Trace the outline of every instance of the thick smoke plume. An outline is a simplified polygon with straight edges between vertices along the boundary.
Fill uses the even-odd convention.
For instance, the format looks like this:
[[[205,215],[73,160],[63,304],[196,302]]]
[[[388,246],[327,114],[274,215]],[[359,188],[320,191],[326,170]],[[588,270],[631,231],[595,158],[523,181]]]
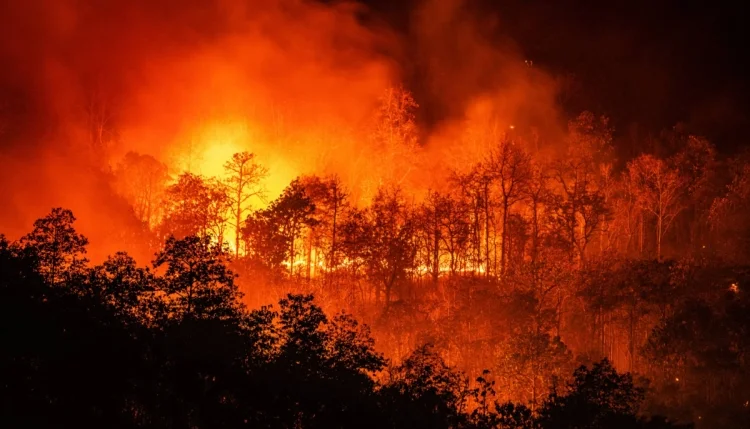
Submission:
[[[4,2],[0,9],[0,57],[4,66],[0,73],[0,184],[7,198],[0,220],[4,231],[20,233],[52,206],[67,206],[77,214],[82,232],[90,236],[96,259],[139,240],[135,237],[121,237],[135,222],[125,201],[111,189],[111,171],[129,150],[151,155],[168,165],[172,174],[188,171],[208,175],[220,174],[222,164],[235,152],[246,150],[256,153],[269,170],[268,195],[273,198],[295,175],[337,173],[352,188],[378,174],[366,166],[381,150],[367,134],[379,99],[387,88],[404,84],[415,92],[420,108],[436,114],[432,120],[422,118],[418,151],[407,184],[419,189],[435,185],[453,165],[477,153],[465,131],[493,127],[531,131],[532,125],[548,137],[556,135],[555,81],[530,65],[511,41],[497,41],[492,34],[503,21],[477,18],[480,14],[464,1],[425,1],[413,10],[410,34],[398,34],[384,25],[363,6],[355,3],[324,3],[301,0],[252,1],[230,0],[145,0],[123,1],[30,0],[23,2]]]

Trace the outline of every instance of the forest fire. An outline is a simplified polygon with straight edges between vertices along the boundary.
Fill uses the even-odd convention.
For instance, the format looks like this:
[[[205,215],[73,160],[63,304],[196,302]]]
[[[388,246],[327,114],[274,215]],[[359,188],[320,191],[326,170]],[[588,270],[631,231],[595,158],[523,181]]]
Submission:
[[[720,53],[701,44],[662,40],[658,48],[644,46],[642,30],[662,34],[665,19],[618,18],[625,10],[592,4],[589,17],[567,15],[557,6],[447,0],[423,0],[396,6],[384,1],[240,0],[31,1],[0,5],[0,185],[7,199],[0,215],[0,319],[10,329],[2,333],[0,422],[43,427],[338,427],[495,429],[748,427],[750,300],[744,286],[750,278],[750,161],[745,146],[733,148],[734,119],[745,111],[719,88],[685,71]],[[693,29],[693,18],[674,27]]]
[[[253,133],[250,129],[248,123],[239,120],[233,121],[225,121],[217,120],[212,122],[197,126],[190,134],[189,144],[175,149],[176,153],[172,155],[175,159],[175,170],[178,174],[187,172],[220,179],[227,179],[227,172],[224,166],[232,157],[236,153],[247,151],[257,154],[261,162],[268,167],[268,172],[264,180],[264,193],[263,198],[257,198],[251,205],[255,208],[262,208],[266,206],[267,202],[278,197],[289,182],[301,174],[285,162],[282,155],[271,153],[262,149],[269,146],[262,140],[262,135]],[[253,150],[254,146],[261,150]]]

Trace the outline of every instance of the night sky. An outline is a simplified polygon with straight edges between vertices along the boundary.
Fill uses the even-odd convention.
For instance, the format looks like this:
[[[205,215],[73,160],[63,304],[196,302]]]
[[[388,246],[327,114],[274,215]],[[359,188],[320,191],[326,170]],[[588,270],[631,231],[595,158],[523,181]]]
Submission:
[[[748,15],[742,2],[637,1],[557,1],[481,0],[467,2],[478,16],[497,16],[497,23],[486,36],[502,44],[511,39],[534,64],[557,77],[564,77],[572,84],[560,96],[560,104],[569,116],[586,109],[609,115],[620,136],[637,131],[640,135],[656,133],[681,121],[690,132],[710,137],[720,149],[731,152],[745,143],[750,136],[746,118],[750,110],[750,88],[747,81],[749,71],[746,48]],[[365,0],[371,7],[408,39],[413,33],[412,11],[417,1]],[[412,64],[412,75],[407,77],[424,106],[422,120],[429,123],[440,119],[444,114],[419,91],[420,64]]]
[[[489,23],[479,31],[490,42],[505,46],[511,45],[539,69],[565,84],[556,101],[566,117],[573,117],[585,109],[610,116],[619,139],[637,139],[683,122],[686,131],[708,137],[723,151],[731,153],[750,140],[750,128],[746,121],[750,108],[749,70],[746,49],[748,13],[742,2],[695,2],[671,0],[652,1],[638,0],[630,1],[466,0],[461,2],[471,15]],[[399,37],[398,63],[405,83],[420,104],[419,119],[424,130],[462,113],[462,103],[453,111],[448,103],[426,88],[425,77],[440,74],[441,70],[432,70],[420,54],[415,13],[425,0],[360,0],[367,5],[380,25],[394,29]],[[0,79],[1,110],[16,115],[34,89],[28,83],[28,77],[42,68],[38,53],[58,47],[76,61],[81,55],[76,45],[57,46],[55,37],[42,49],[44,16],[53,15],[56,2],[39,0],[23,15],[30,19],[17,28],[1,29],[3,42],[15,56],[5,57]],[[203,10],[213,1],[201,0],[183,1],[163,0],[159,2],[141,2],[148,5],[150,26],[183,43],[192,34],[211,34],[211,15]],[[126,26],[110,28],[94,19],[94,36],[86,36],[84,42],[102,39],[98,32],[133,45],[140,40],[150,46],[159,43]],[[123,75],[131,64],[127,56],[112,55],[113,49],[105,49],[106,63],[97,56],[88,62],[101,63],[106,74]],[[196,21],[207,27],[187,34],[168,30],[172,21]],[[39,129],[39,116],[32,108],[24,107],[30,125],[23,129]],[[0,2],[0,8],[19,6],[23,2]],[[477,82],[473,89],[481,91],[483,83]],[[457,54],[455,62],[468,61]],[[113,73],[106,72],[107,67],[114,69]]]

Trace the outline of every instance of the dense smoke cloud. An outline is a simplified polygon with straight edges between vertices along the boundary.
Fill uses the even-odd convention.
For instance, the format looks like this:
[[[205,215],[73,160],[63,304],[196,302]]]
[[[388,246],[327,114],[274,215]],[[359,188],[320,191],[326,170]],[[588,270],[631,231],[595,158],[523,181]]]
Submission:
[[[417,59],[422,97],[429,101],[432,122],[430,132],[426,138],[429,154],[428,161],[436,168],[460,169],[477,161],[502,138],[516,138],[524,141],[531,152],[554,146],[559,141],[563,128],[556,102],[558,83],[550,74],[534,65],[533,60],[526,58],[517,43],[503,35],[503,22],[500,16],[489,14],[476,3],[460,0],[422,2],[413,14]],[[433,175],[432,180],[443,180],[447,175]]]
[[[422,77],[420,84],[424,87],[435,115],[441,118],[458,118],[474,109],[476,105],[492,101],[494,114],[509,122],[533,124],[540,127],[554,126],[556,118],[554,100],[556,84],[551,77],[533,65],[533,60],[527,59],[517,44],[503,35],[503,21],[495,14],[489,14],[473,2],[461,0],[425,1],[413,13],[417,44],[416,55]]]
[[[442,150],[465,144],[457,137],[468,121],[482,120],[555,129],[554,81],[526,64],[513,42],[490,43],[494,20],[484,20],[463,1],[424,1],[413,11],[414,37],[407,41],[372,17],[364,6],[352,3],[325,4],[302,0],[257,1],[221,0],[56,1],[32,0],[25,2],[7,2],[0,8],[0,57],[5,65],[0,74],[2,169],[0,184],[8,196],[8,206],[0,218],[4,231],[21,231],[52,206],[70,206],[82,221],[81,229],[104,254],[123,246],[111,233],[132,222],[124,202],[111,191],[107,173],[128,150],[149,154],[167,164],[174,174],[187,170],[208,175],[219,174],[223,161],[239,149],[255,152],[270,169],[269,192],[273,197],[296,175],[304,173],[337,173],[350,184],[362,179],[368,161],[378,151],[366,136],[367,124],[384,89],[402,83],[416,87],[417,101],[427,111],[440,111],[440,121],[422,123],[422,167],[432,174],[415,172],[411,184],[431,187],[436,168],[444,168]],[[420,70],[422,77],[413,79],[413,70]]]

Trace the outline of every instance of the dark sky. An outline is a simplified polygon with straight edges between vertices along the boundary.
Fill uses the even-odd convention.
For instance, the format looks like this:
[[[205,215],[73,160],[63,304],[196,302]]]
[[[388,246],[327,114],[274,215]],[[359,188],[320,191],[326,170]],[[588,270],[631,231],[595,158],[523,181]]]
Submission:
[[[748,38],[748,15],[742,2],[719,1],[698,3],[684,0],[568,1],[540,0],[430,0],[462,3],[473,11],[469,14],[485,19],[496,16],[496,24],[486,31],[486,38],[506,45],[510,39],[534,66],[567,83],[559,98],[559,104],[569,117],[587,109],[610,116],[620,136],[654,133],[683,121],[690,132],[707,136],[721,148],[730,151],[750,141],[750,128],[746,120],[750,111],[750,88],[746,76],[750,75],[746,45]],[[426,0],[360,0],[368,5],[390,27],[394,27],[407,43],[399,61],[405,73],[406,84],[414,93],[420,105],[420,119],[427,128],[457,113],[446,111],[446,100],[435,100],[434,89],[426,90],[425,76],[439,74],[421,61],[413,11]],[[148,37],[163,33],[183,42],[193,34],[160,30],[173,22],[199,22],[206,26],[213,21],[203,8],[186,8],[184,0],[164,0],[150,3],[163,5],[148,8],[153,16],[144,16],[146,28],[159,31],[137,31],[121,25],[110,30],[110,23],[91,20],[106,34],[117,34],[125,46],[111,49],[102,43],[85,43],[101,47],[91,61],[106,62],[112,69],[127,70],[129,58],[118,51],[132,45],[171,46]],[[20,59],[5,59],[0,86],[7,105],[23,105],[12,100],[24,98],[25,82],[39,67],[43,42],[55,37],[20,39],[11,30],[0,44],[10,46]],[[41,5],[22,26],[30,34],[45,33],[43,16],[54,15],[55,0],[30,2]],[[77,43],[61,44],[75,61],[80,57]],[[0,1],[0,9],[25,3]],[[32,112],[24,116],[37,123],[37,115]],[[194,4],[210,4],[212,0],[193,0]],[[193,14],[201,19],[189,19],[185,14]],[[96,41],[102,37],[86,37]],[[97,0],[106,5],[109,0]],[[458,56],[455,61],[466,61]]]
[[[652,0],[610,1],[477,0],[464,2],[482,15],[496,14],[499,22],[491,39],[511,38],[534,64],[556,76],[568,76],[571,89],[561,94],[561,103],[567,113],[572,114],[585,109],[609,114],[621,135],[638,128],[640,134],[670,127],[678,122],[686,123],[689,131],[708,136],[721,148],[730,151],[745,143],[750,136],[750,127],[746,120],[750,107],[750,89],[747,78],[749,72],[746,43],[748,39],[748,14],[742,2],[699,2],[668,0]],[[382,14],[408,38],[414,33],[409,11],[417,1],[383,0],[364,0],[378,13]],[[439,120],[441,112],[426,112],[425,121]],[[412,81],[418,80],[420,64],[415,64]]]

